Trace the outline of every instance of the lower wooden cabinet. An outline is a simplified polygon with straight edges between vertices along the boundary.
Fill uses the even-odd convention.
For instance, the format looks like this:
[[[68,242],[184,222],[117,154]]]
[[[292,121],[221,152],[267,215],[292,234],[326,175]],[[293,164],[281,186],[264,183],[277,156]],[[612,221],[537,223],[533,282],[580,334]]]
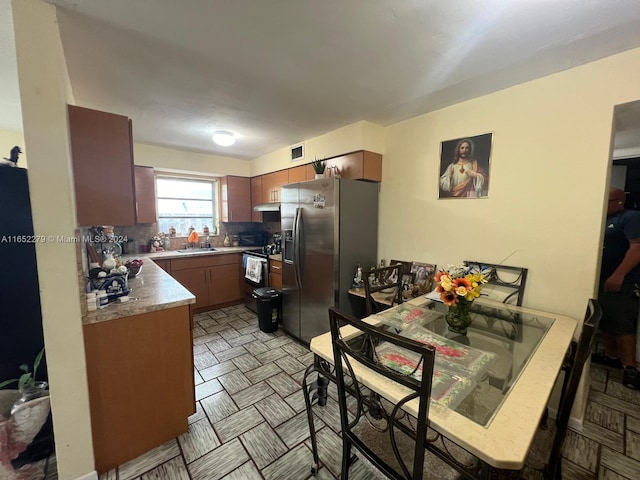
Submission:
[[[210,304],[209,299],[209,289],[208,280],[209,274],[207,268],[192,268],[190,269],[172,271],[171,275],[197,298],[193,308],[199,308],[208,306]]]
[[[195,391],[193,371],[192,316],[190,306],[181,306],[83,326],[95,462],[98,475],[106,472],[188,431],[188,417],[195,412]]]
[[[277,260],[271,260],[269,264],[270,272],[269,285],[274,288],[282,290],[283,279],[282,276],[282,262]]]
[[[166,272],[170,273],[170,259],[153,259],[153,262],[161,268]]]
[[[241,254],[216,254],[218,255],[196,256],[188,258],[172,259],[171,264],[171,275],[197,298],[194,307],[196,311],[206,310],[218,307],[241,303],[243,296],[243,282],[241,274]]]

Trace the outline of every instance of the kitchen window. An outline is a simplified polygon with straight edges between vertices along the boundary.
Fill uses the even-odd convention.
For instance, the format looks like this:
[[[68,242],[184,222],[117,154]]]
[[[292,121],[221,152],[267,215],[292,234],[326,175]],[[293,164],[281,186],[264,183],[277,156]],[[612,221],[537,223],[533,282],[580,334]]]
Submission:
[[[216,179],[205,179],[182,177],[156,176],[156,181],[158,208],[158,228],[160,232],[168,233],[171,227],[175,227],[177,236],[188,236],[190,227],[194,227],[197,232],[202,233],[206,225],[214,235],[219,221],[218,194],[219,184]]]

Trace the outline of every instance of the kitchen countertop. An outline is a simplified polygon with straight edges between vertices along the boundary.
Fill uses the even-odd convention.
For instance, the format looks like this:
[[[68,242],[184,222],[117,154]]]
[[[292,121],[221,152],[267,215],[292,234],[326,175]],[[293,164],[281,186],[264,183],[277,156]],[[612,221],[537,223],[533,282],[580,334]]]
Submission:
[[[159,310],[195,303],[195,296],[185,288],[176,280],[153,262],[153,259],[173,259],[197,256],[239,253],[251,247],[216,247],[214,251],[203,249],[190,249],[179,253],[175,250],[170,251],[123,255],[121,259],[122,263],[135,258],[141,258],[144,262],[142,270],[138,276],[128,279],[128,286],[131,290],[128,296],[130,300],[124,303],[110,302],[107,307],[86,313],[83,317],[83,324],[89,324],[146,313]]]
[[[124,303],[110,302],[107,307],[94,311],[86,312],[83,318],[83,324],[89,324],[161,310],[195,303],[195,296],[161,268],[154,263],[148,257],[144,257],[144,263],[141,271],[137,277],[128,279],[128,285],[131,290],[128,296],[130,300]],[[123,256],[123,260],[130,258],[140,258],[140,256]]]

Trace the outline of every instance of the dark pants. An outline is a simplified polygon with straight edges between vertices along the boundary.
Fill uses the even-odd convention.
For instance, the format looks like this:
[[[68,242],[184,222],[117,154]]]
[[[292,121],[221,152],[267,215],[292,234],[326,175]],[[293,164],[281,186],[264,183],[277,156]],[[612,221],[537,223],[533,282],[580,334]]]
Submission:
[[[634,286],[624,284],[619,292],[606,292],[600,291],[598,297],[603,312],[603,316],[600,325],[601,330],[613,336],[632,335],[636,335],[636,331],[638,323],[639,303],[638,299],[634,294]]]

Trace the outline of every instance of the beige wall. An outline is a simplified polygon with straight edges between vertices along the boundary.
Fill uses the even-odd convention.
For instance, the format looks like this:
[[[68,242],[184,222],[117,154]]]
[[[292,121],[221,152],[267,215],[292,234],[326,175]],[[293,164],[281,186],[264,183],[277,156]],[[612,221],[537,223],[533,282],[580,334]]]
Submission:
[[[381,195],[379,254],[381,258],[415,259],[443,265],[468,259],[530,267],[525,303],[529,307],[561,313],[577,318],[583,318],[587,299],[594,294],[601,246],[601,230],[610,159],[613,108],[616,104],[638,99],[640,91],[631,79],[640,75],[640,49],[632,51],[414,118],[387,128]],[[487,132],[494,132],[491,160],[489,199],[438,199],[440,141]]]
[[[304,141],[304,159],[294,162],[290,161],[290,146],[259,157],[251,161],[251,176],[259,175],[308,163],[316,159],[327,158],[354,151],[363,149],[380,153],[384,153],[384,128],[371,122],[361,121]]]
[[[616,104],[637,100],[640,95],[636,80],[640,74],[640,49],[631,51],[414,118],[387,128],[380,200],[379,257],[423,261],[443,266],[467,259],[529,267],[524,303],[529,307],[568,315],[579,320],[583,318],[588,298],[596,295],[606,195],[610,168],[613,109]],[[438,199],[440,141],[488,132],[494,132],[490,171],[489,199]],[[584,385],[575,401],[572,417],[582,418],[586,399]]]
[[[16,145],[21,147],[23,153],[19,156],[18,167],[27,168],[27,153],[25,147],[24,137],[22,132],[7,130],[0,130],[0,159],[5,157],[9,158],[10,150]]]
[[[73,237],[75,233],[76,216],[69,147],[66,102],[72,102],[64,57],[59,35],[54,7],[37,0],[13,0],[13,10],[25,146],[25,151],[29,152],[29,183],[35,235]],[[59,478],[63,480],[78,478],[94,471],[94,465],[79,292],[77,244],[49,242],[36,244],[39,283],[41,292],[41,304]]]
[[[216,176],[230,175],[245,176],[250,176],[250,162],[232,158],[178,150],[140,143],[134,143],[134,161],[136,165],[150,166],[169,172],[189,174],[202,174]]]

